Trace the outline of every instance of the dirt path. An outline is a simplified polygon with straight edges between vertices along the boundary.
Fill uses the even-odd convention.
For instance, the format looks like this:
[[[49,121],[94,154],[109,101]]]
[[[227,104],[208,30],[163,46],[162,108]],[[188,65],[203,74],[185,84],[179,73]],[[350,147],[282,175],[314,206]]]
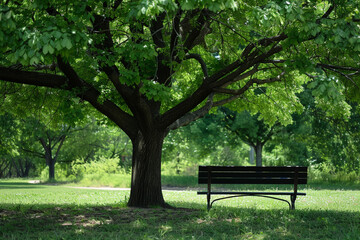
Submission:
[[[130,190],[130,188],[123,188],[105,187],[81,187],[69,186],[65,186],[70,188],[85,189],[89,189],[106,190],[113,190],[117,191],[122,190]],[[194,188],[180,187],[162,187],[162,190],[165,191],[174,191],[185,192],[192,191],[196,191],[199,190]]]
[[[130,188],[125,188],[107,187],[90,187],[64,186],[64,187],[80,189],[90,189],[101,190],[118,191],[129,190],[130,192]],[[197,191],[200,189],[198,188],[180,187],[163,186],[162,189],[164,191],[177,191],[181,192],[192,191]],[[41,184],[41,181],[39,180],[31,180],[27,182],[33,184]],[[48,184],[51,185],[53,184]]]

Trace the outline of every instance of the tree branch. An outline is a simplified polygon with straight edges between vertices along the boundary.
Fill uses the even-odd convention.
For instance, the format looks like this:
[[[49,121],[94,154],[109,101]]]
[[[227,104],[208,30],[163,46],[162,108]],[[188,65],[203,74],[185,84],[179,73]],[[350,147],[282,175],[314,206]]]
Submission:
[[[163,12],[157,16],[153,21],[151,21],[150,27],[151,35],[153,39],[153,41],[158,48],[164,48],[166,45],[163,38],[162,30],[164,26],[163,27],[163,22],[166,16],[166,12]]]
[[[56,152],[54,157],[54,161],[56,161],[59,154],[61,148],[66,138],[66,135],[62,135],[64,136],[61,136],[61,140]]]
[[[222,106],[235,100],[241,97],[243,95],[236,95],[229,97],[215,102],[213,103],[213,107],[215,107]]]
[[[134,130],[136,126],[133,117],[122,110],[112,102],[107,99],[100,103],[98,99],[101,95],[99,91],[79,78],[73,69],[59,57],[59,67],[68,77],[52,74],[16,70],[3,67],[0,67],[0,79],[4,81],[16,83],[25,84],[36,86],[67,90],[72,90],[76,89],[82,91],[76,95],[82,99],[87,101],[103,114],[107,116],[120,127],[130,136],[135,136],[135,132]],[[73,81],[68,81],[70,76]]]
[[[270,50],[266,52],[259,55],[260,56],[254,57],[251,61],[247,61],[240,64],[239,65],[237,69],[226,76],[226,74],[224,77],[217,81],[210,84],[211,88],[218,88],[228,84],[229,83],[235,82],[235,80],[238,76],[244,72],[252,66],[256,66],[255,65],[260,63],[269,57],[281,51],[282,50],[282,46],[273,46]]]
[[[196,60],[200,63],[204,76],[205,81],[208,77],[208,73],[207,66],[205,62],[202,57],[198,54],[187,54],[185,57],[185,59],[194,59]]]
[[[188,53],[196,44],[196,39],[198,43],[199,42],[203,39],[208,32],[207,31],[206,26],[210,17],[209,18],[210,13],[207,9],[203,9],[197,19],[195,27],[191,29],[191,31],[187,37],[184,43],[185,54],[186,53]]]
[[[212,107],[213,103],[213,99],[214,93],[213,93],[211,94],[210,94],[207,100],[207,101],[203,107],[193,112],[188,113],[184,115],[184,116],[177,120],[168,127],[168,130],[174,130],[180,127],[185,126],[194,121],[206,115]]]
[[[319,24],[322,18],[323,19],[328,18],[328,17],[335,8],[334,5],[331,5],[329,8],[324,14],[321,18],[316,20],[316,23]]]
[[[339,74],[349,80],[359,89],[360,89],[359,85],[353,80],[350,76],[356,75],[360,73],[360,69],[358,68],[348,67],[332,65],[328,64],[324,64],[320,63],[321,64],[317,64],[317,66],[321,67],[321,68],[330,70]],[[349,74],[346,74],[340,71],[340,70],[349,71],[357,71]]]
[[[262,80],[255,78],[252,79],[247,82],[242,88],[238,89],[234,89],[218,88],[214,89],[214,92],[219,93],[231,95],[234,95],[230,97],[216,102],[214,102],[213,106],[220,106],[230,102],[238,98],[244,93],[251,87],[255,84],[260,85],[268,83],[272,83],[274,82],[281,81],[281,77],[286,73],[282,71],[282,73],[275,77]]]
[[[120,6],[123,1],[124,0],[116,0],[114,3],[113,8],[112,6],[113,10],[115,10]]]
[[[170,54],[171,60],[174,60],[177,55],[177,51],[176,48],[178,44],[178,40],[180,36],[180,20],[182,12],[180,6],[173,20],[173,27],[171,35],[170,44]]]
[[[127,133],[130,138],[136,136],[137,128],[136,122],[133,120],[135,119],[112,102],[107,99],[102,102],[99,102],[98,99],[101,95],[99,91],[89,84],[79,78],[76,73],[69,64],[64,62],[59,56],[58,61],[59,67],[64,73],[68,78],[72,78],[71,84],[75,86],[71,88],[78,88],[82,91],[76,95],[80,97],[80,98],[86,100],[94,107],[99,111],[108,117],[121,128]]]
[[[64,76],[57,75],[53,74],[41,73],[37,72],[23,71],[4,67],[0,67],[0,78],[1,80],[9,82],[27,84],[37,86],[54,88],[61,89],[70,90],[70,87],[68,85],[68,79]]]
[[[25,152],[30,153],[35,156],[42,158],[46,157],[45,156],[45,155],[28,149],[21,148],[21,150]]]

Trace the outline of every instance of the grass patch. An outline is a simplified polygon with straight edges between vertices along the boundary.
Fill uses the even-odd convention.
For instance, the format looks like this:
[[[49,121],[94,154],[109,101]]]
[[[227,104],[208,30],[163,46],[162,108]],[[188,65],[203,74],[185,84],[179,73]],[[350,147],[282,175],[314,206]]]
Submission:
[[[80,180],[71,182],[61,181],[62,182],[56,181],[60,184],[69,183],[73,186],[94,187],[108,187],[129,188],[131,185],[131,174],[122,174],[94,173],[92,174],[84,174]],[[299,185],[299,190],[311,189],[315,189],[319,190],[322,189],[335,190],[339,189],[348,190],[355,190],[360,189],[360,181],[336,181],[338,182],[321,181],[318,179],[309,179],[307,185]],[[163,187],[172,187],[195,188],[206,188],[206,185],[198,185],[198,180],[197,176],[175,175],[170,175],[162,174],[162,183]],[[292,185],[213,185],[214,189],[221,188],[221,189],[238,190],[270,190],[268,189],[288,190],[292,189]]]
[[[100,187],[105,186],[110,187],[125,188],[129,188],[131,185],[131,176],[126,174],[85,174],[82,179],[78,182],[76,182],[77,187],[78,186],[82,186],[89,187],[89,186],[96,187]]]
[[[5,239],[147,239],[352,239],[360,239],[360,189],[345,190],[319,189],[309,188],[305,189],[307,196],[298,198],[296,211],[289,211],[286,203],[269,199],[249,197],[231,199],[215,203],[213,208],[210,212],[206,211],[206,197],[197,195],[195,191],[164,191],[164,197],[168,203],[178,208],[173,210],[152,208],[148,209],[134,209],[125,207],[129,194],[129,190],[111,190],[79,189],[71,188],[65,185],[54,185],[32,184],[22,181],[0,181],[0,238]]]

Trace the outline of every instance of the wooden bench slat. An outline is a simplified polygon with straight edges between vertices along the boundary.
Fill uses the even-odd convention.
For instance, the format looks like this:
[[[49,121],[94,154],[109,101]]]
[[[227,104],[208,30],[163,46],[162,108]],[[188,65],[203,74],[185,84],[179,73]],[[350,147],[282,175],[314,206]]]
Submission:
[[[292,171],[296,170],[300,172],[307,172],[307,167],[300,167],[288,166],[274,167],[268,166],[264,167],[246,166],[199,166],[199,172],[204,171],[208,171],[206,170],[211,169],[211,171],[243,171],[241,170],[246,171],[274,171],[281,172]]]
[[[211,175],[212,178],[227,177],[237,177],[248,178],[246,177],[253,178],[257,177],[259,178],[263,177],[265,178],[269,177],[276,178],[284,177],[282,178],[294,178],[296,173],[292,172],[263,172],[265,171],[259,172],[213,172],[212,170]],[[204,172],[199,172],[199,177],[202,178],[207,178],[208,176],[208,171]],[[298,175],[299,178],[307,178],[307,173],[305,172],[299,172]]]
[[[294,179],[266,179],[262,178],[260,179],[240,178],[211,178],[211,184],[294,184]],[[198,183],[201,184],[206,184],[208,183],[208,179],[206,178],[199,178]],[[298,179],[298,184],[307,184],[307,179]]]
[[[220,195],[218,194],[225,195],[234,195],[241,194],[258,195],[294,195],[294,192],[213,192],[212,190],[211,195],[215,194]],[[197,192],[198,195],[205,195],[208,193],[206,192]],[[301,195],[305,196],[307,194],[305,193],[299,193],[299,192],[295,194],[297,195]]]

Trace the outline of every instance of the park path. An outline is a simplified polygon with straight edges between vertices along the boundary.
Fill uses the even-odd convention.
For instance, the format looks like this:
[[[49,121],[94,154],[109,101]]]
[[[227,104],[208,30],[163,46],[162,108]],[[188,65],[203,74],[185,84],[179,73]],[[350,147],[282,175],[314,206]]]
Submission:
[[[114,191],[129,190],[130,192],[130,188],[125,188],[107,187],[89,187],[71,186],[63,186],[69,188],[83,189],[87,189],[104,190]],[[197,191],[200,189],[196,188],[180,187],[176,187],[164,186],[162,188],[163,191],[177,191],[182,192],[193,191]],[[29,183],[34,184],[39,184],[42,183],[38,180],[30,180]]]
[[[106,190],[114,191],[125,190],[129,190],[130,192],[130,188],[123,188],[105,187],[83,187],[69,186],[65,186],[70,188],[85,189],[89,189]],[[194,188],[178,187],[162,187],[162,190],[165,191],[172,191],[185,192],[192,191],[196,191],[199,190]]]

